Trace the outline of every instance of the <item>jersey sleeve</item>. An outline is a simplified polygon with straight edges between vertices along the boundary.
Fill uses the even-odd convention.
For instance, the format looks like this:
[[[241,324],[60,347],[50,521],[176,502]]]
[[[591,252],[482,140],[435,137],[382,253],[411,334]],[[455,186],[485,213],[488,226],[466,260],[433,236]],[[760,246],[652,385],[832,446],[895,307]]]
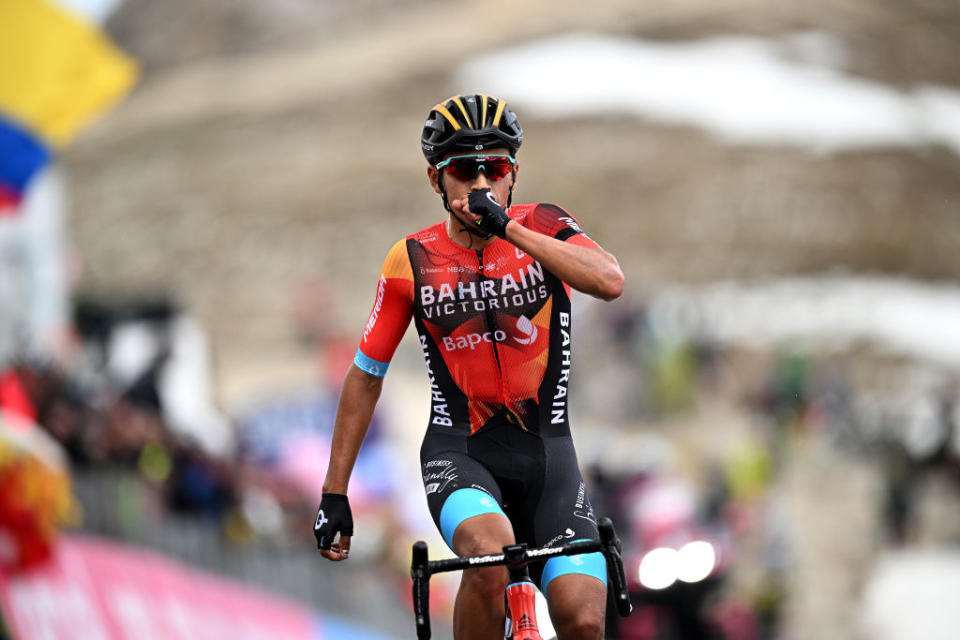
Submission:
[[[413,300],[413,276],[405,240],[400,240],[389,251],[379,277],[374,304],[367,321],[354,361],[356,366],[370,375],[380,377],[384,376],[400,340],[405,332],[412,316]]]
[[[557,205],[545,203],[540,203],[534,206],[531,218],[533,230],[563,241],[592,248],[600,248],[597,244],[586,235],[579,223],[570,213]]]

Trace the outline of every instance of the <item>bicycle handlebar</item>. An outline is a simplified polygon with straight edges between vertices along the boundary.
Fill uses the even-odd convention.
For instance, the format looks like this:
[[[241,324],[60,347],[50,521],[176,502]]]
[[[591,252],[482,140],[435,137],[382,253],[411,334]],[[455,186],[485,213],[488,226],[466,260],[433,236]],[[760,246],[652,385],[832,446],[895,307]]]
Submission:
[[[429,580],[433,574],[480,567],[504,565],[524,565],[534,562],[541,562],[553,557],[602,552],[606,560],[608,577],[618,612],[623,617],[632,612],[621,555],[621,543],[609,518],[602,518],[598,523],[600,540],[577,541],[554,547],[543,547],[512,553],[509,560],[506,553],[462,557],[429,561],[427,542],[419,541],[413,544],[411,571],[413,582],[413,601],[418,640],[429,640],[431,636],[429,613]]]
[[[620,539],[617,537],[611,518],[604,517],[599,520],[598,525],[603,553],[607,561],[608,577],[612,585],[612,593],[619,615],[626,618],[632,611],[621,554],[622,547]]]

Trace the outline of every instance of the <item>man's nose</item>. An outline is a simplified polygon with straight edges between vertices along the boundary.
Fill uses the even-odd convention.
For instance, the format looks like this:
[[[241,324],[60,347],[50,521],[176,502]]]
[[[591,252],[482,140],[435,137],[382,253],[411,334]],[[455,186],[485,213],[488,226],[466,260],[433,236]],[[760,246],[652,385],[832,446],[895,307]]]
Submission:
[[[480,169],[478,173],[471,186],[471,191],[477,191],[490,188],[490,184],[484,171],[485,170]]]

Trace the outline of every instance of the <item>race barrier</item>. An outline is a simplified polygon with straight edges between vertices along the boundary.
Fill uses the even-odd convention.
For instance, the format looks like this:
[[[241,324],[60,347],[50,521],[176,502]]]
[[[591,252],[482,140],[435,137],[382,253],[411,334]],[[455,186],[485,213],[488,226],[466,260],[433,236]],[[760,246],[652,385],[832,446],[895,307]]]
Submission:
[[[355,640],[391,640],[388,636],[372,632],[335,617],[320,615],[305,606],[188,567],[152,552],[86,536],[62,536],[50,560],[40,566],[14,572],[0,568],[0,607],[12,640],[46,639],[129,640],[185,640],[199,638],[210,640],[330,640],[348,638]]]

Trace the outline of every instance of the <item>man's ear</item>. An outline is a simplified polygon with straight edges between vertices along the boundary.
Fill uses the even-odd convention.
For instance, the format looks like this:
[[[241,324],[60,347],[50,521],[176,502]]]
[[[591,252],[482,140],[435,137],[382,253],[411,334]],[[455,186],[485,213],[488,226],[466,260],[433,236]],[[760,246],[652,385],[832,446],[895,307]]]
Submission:
[[[427,170],[427,175],[432,187],[436,193],[441,194],[442,192],[439,184],[440,176],[440,172],[433,165],[428,165]]]

